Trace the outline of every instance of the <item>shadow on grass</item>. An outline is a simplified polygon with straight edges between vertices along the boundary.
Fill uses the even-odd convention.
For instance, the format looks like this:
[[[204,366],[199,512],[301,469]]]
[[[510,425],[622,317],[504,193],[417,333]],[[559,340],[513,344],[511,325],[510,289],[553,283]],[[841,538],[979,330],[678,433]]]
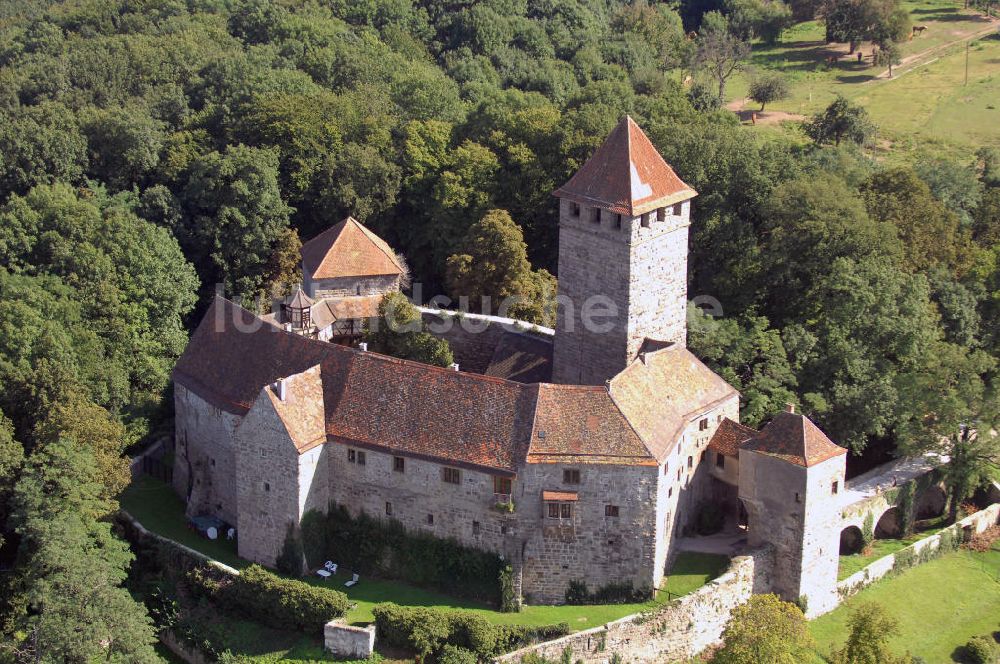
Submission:
[[[875,74],[856,74],[854,75],[840,75],[835,78],[840,82],[846,84],[861,83],[866,82],[876,78]]]

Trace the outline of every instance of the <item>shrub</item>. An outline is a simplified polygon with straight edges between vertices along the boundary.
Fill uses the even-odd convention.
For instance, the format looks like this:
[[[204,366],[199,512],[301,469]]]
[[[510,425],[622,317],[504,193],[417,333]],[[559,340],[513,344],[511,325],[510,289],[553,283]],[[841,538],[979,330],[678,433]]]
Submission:
[[[570,633],[569,625],[565,623],[539,627],[531,627],[516,625],[494,625],[479,615],[465,611],[444,611],[421,607],[402,607],[392,603],[375,605],[373,612],[380,640],[389,645],[413,650],[422,655],[441,652],[447,644],[472,652],[480,659],[484,660],[501,653],[541,640],[548,640]]]
[[[744,664],[748,662],[792,662],[805,661],[812,642],[803,613],[795,604],[782,601],[774,594],[754,595],[745,603],[735,608],[722,636],[724,643],[711,660],[716,664]]]
[[[515,591],[513,570],[511,566],[507,565],[501,571],[499,577],[501,595],[500,610],[505,613],[520,612],[521,608],[521,603],[520,599]]]
[[[965,652],[967,660],[972,664],[994,664],[997,660],[997,646],[991,637],[977,636],[969,640],[965,647]]]
[[[613,582],[599,588],[591,594],[584,580],[572,580],[569,585],[565,594],[567,604],[576,605],[630,603],[642,602],[652,598],[652,589],[635,589],[631,582]]]
[[[255,621],[279,628],[299,630],[311,633],[322,632],[323,625],[333,619],[343,616],[350,605],[346,594],[331,589],[315,587],[300,581],[282,578],[257,565],[251,565],[236,576],[220,581],[211,578],[209,574],[195,570],[188,577],[198,593],[208,597],[225,609],[240,613]]]
[[[701,535],[711,535],[719,532],[723,529],[725,515],[721,507],[714,503],[706,503],[699,505],[696,523],[696,531]]]
[[[980,533],[973,535],[967,543],[962,546],[974,551],[982,553],[990,550],[995,542],[1000,538],[1000,526],[995,525],[988,528]]]
[[[476,656],[473,652],[457,646],[445,645],[437,659],[438,664],[477,664],[478,661]]]

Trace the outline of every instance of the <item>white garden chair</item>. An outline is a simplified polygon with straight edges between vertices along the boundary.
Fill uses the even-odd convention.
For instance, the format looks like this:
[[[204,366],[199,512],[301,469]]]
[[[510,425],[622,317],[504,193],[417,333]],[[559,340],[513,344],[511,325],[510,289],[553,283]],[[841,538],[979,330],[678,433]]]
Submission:
[[[355,573],[354,572],[352,579],[344,584],[347,587],[351,587],[355,585],[359,582],[360,576],[359,578],[359,574]]]

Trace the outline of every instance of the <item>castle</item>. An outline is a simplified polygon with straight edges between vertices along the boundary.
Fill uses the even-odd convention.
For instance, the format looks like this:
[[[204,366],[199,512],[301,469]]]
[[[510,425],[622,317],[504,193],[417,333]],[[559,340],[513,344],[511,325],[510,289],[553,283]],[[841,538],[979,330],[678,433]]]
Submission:
[[[672,170],[639,127],[626,116],[576,174],[559,189],[559,312],[555,333],[548,338],[493,324],[477,335],[455,328],[442,334],[452,342],[458,366],[439,368],[368,352],[357,340],[385,292],[399,289],[404,266],[389,246],[359,223],[349,218],[302,246],[304,287],[286,299],[279,313],[261,318],[220,297],[210,306],[174,371],[176,420],[174,485],[192,515],[210,513],[237,527],[239,556],[273,566],[288,532],[309,511],[337,503],[354,512],[395,519],[407,527],[501,554],[513,564],[518,591],[531,603],[560,603],[571,580],[585,579],[591,588],[628,581],[638,588],[660,588],[680,536],[690,529],[701,505],[714,502],[745,522],[750,546],[771,545],[777,559],[774,589],[788,599],[807,598],[810,615],[835,606],[840,515],[833,498],[845,481],[845,453],[806,418],[789,408],[759,432],[739,424],[739,393],[686,349],[687,241],[693,191]]]

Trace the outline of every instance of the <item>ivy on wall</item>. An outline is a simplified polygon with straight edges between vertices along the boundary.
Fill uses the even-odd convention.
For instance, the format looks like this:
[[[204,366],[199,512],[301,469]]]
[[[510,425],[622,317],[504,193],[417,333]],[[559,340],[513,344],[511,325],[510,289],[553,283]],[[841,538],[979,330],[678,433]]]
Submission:
[[[436,589],[455,595],[484,600],[498,606],[512,603],[510,598],[504,598],[501,576],[507,565],[499,555],[464,546],[453,539],[438,538],[426,533],[410,532],[397,520],[375,518],[363,513],[354,518],[343,505],[331,504],[326,514],[313,510],[304,515],[300,528],[304,554],[310,568],[320,567],[326,559],[360,574],[404,580],[415,585]]]

